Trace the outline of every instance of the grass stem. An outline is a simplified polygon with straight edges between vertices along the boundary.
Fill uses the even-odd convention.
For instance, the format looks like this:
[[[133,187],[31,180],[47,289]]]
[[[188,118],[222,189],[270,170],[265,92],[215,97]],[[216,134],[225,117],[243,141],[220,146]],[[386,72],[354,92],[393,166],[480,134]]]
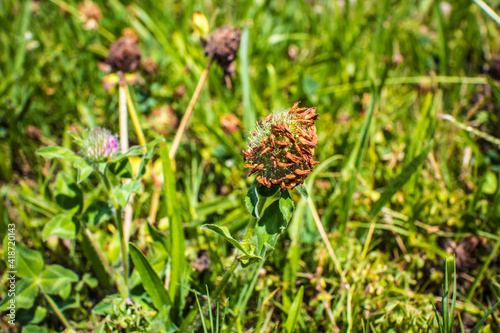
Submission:
[[[128,150],[129,146],[128,141],[128,130],[127,107],[126,85],[120,82],[119,87],[119,137],[121,152],[124,153]],[[120,81],[124,80],[123,79],[123,74],[120,74]]]
[[[344,275],[342,268],[338,259],[334,252],[330,242],[324,229],[316,209],[312,201],[311,197],[308,197],[307,201],[317,227],[330,255],[334,263],[335,269],[343,281]]]
[[[42,293],[51,307],[54,311],[58,318],[59,318],[66,328],[72,328],[71,324],[69,322],[66,318],[53,299],[41,288]]]
[[[154,225],[156,218],[157,211],[158,209],[161,192],[161,190],[157,188],[155,188],[153,193],[152,195],[151,206],[149,214],[149,218],[150,222]]]
[[[184,319],[179,331],[182,332],[195,332],[201,323],[197,319],[201,317],[205,313],[209,311],[209,306],[207,302],[204,306],[202,311],[199,311],[194,307]],[[215,290],[211,295],[211,298],[215,300],[219,295],[227,283],[237,267],[239,266],[239,261],[235,258],[232,264],[224,274],[220,282]]]
[[[128,291],[128,249],[125,237],[124,229],[124,225],[122,215],[122,207],[115,203],[115,208],[114,212],[116,224],[119,233],[121,249],[122,262],[123,266],[123,272],[124,282]]]
[[[445,114],[438,114],[438,117],[445,120],[449,121],[457,127],[461,129],[469,132],[495,145],[500,148],[500,139],[497,138],[492,136],[487,133],[478,130],[472,127],[459,122],[453,117],[451,115]]]
[[[129,114],[131,119],[139,141],[140,146],[146,146],[146,140],[140,124],[134,104],[131,97],[130,91],[128,85],[125,85],[124,89],[125,91],[126,98]]]
[[[105,256],[101,249],[98,245],[94,238],[94,237],[91,231],[85,226],[85,233],[93,247],[100,259],[103,263],[106,269],[113,280],[114,280],[114,274],[113,270]]]
[[[114,217],[116,226],[119,232],[123,269],[123,275],[126,288],[128,293],[128,250],[127,243],[125,238],[123,221],[122,214],[122,207],[114,200],[113,195],[113,190],[111,186],[110,182],[106,174],[99,173],[102,181],[108,193],[109,199],[113,202],[114,210]]]
[[[481,268],[470,289],[467,295],[467,299],[469,302],[472,298],[476,289],[481,281],[483,276],[492,260],[497,255],[500,248],[500,240],[497,240],[497,241],[493,249],[488,257],[486,261]]]
[[[201,93],[203,87],[208,77],[209,72],[214,59],[210,59],[210,60],[202,74],[200,78],[194,93],[191,99],[184,115],[182,119],[178,129],[171,147],[169,156],[172,160],[174,158],[184,132],[185,132],[188,122],[192,114],[195,105]]]
[[[474,0],[475,3],[485,12],[498,24],[500,25],[500,16],[487,5],[484,1],[480,0]]]

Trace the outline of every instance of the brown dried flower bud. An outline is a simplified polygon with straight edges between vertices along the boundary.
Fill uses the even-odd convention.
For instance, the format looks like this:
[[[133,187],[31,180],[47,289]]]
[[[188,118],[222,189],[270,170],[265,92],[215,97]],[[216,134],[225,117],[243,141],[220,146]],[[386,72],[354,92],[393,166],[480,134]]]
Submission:
[[[241,124],[239,120],[234,114],[230,113],[225,115],[220,118],[220,123],[224,133],[228,134],[232,134],[236,132],[240,129]]]
[[[137,39],[129,36],[122,37],[112,44],[109,50],[109,56],[107,61],[115,70],[119,70],[125,72],[129,72],[137,70],[140,66],[141,56],[140,50],[138,48],[137,43]]]
[[[178,124],[178,119],[172,107],[167,105],[168,106],[163,106],[159,108],[154,109],[151,114],[148,118],[148,122],[153,130],[162,135],[166,136],[170,134],[177,128]]]
[[[296,59],[299,52],[299,49],[297,45],[290,45],[288,49],[288,58],[293,61],[294,60]]]
[[[205,40],[202,43],[205,49],[206,55],[207,55],[217,61],[217,62],[223,70],[225,75],[229,75],[234,76],[234,66],[231,65],[236,57],[240,42],[241,30],[236,28],[231,28],[226,26],[222,26],[216,30]]]
[[[158,65],[156,61],[152,58],[147,58],[143,63],[142,67],[147,76],[151,77],[157,74],[158,70]]]
[[[303,183],[308,175],[319,162],[314,160],[314,150],[318,142],[315,123],[318,117],[316,107],[310,108],[299,108],[297,102],[287,111],[270,115],[258,124],[255,130],[248,137],[248,149],[243,151],[244,159],[249,163],[244,167],[252,170],[249,175],[255,173],[258,182],[267,187],[278,184],[283,190],[292,188]]]
[[[182,84],[182,85],[177,86],[174,92],[174,97],[179,98],[183,98],[185,96],[186,92],[186,86]]]
[[[98,5],[92,2],[87,2],[82,3],[79,5],[80,19],[84,26],[84,30],[97,30],[99,26],[99,23],[102,17],[102,15]]]

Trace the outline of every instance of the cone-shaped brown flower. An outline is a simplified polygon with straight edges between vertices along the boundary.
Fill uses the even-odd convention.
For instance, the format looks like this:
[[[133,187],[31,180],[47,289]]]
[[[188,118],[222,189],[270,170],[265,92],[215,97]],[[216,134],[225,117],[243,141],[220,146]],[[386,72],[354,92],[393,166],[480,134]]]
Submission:
[[[314,150],[318,142],[316,131],[315,122],[318,117],[316,113],[316,107],[310,108],[299,108],[297,101],[290,110],[270,115],[258,124],[256,128],[249,136],[247,150],[243,152],[245,160],[249,163],[244,167],[252,170],[249,175],[255,173],[258,182],[267,187],[278,184],[283,190],[292,188],[303,183],[308,175],[319,162],[314,160]]]

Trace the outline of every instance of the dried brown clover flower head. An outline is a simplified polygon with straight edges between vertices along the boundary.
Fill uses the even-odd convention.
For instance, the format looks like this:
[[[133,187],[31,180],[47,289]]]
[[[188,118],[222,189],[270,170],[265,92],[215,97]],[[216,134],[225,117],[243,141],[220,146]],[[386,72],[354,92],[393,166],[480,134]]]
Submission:
[[[249,163],[244,167],[252,170],[249,175],[256,173],[258,182],[267,187],[278,184],[282,190],[293,188],[298,185],[302,184],[308,175],[319,162],[314,160],[314,150],[318,142],[318,137],[316,131],[315,122],[319,115],[315,112],[317,108],[299,108],[297,102],[287,111],[270,115],[258,124],[256,128],[249,136],[247,150],[243,152],[245,161]]]
[[[82,3],[79,5],[80,19],[84,26],[84,30],[97,30],[99,26],[99,23],[102,17],[102,14],[100,10],[98,5],[92,2],[87,2]]]
[[[236,56],[240,43],[241,30],[240,29],[223,26],[213,32],[207,39],[202,42],[206,55],[217,61],[217,62],[226,74],[234,76],[234,67],[232,64]]]
[[[142,65],[142,67],[147,76],[152,77],[157,74],[158,70],[158,63],[152,58],[146,58]]]
[[[157,108],[155,110],[154,108],[151,114],[148,118],[148,121],[152,129],[161,135],[166,136],[170,134],[175,131],[178,126],[178,119],[172,107],[168,105]]]
[[[241,126],[241,124],[237,116],[232,113],[230,113],[225,115],[220,118],[220,123],[224,133],[229,135],[238,132]]]
[[[123,36],[115,42],[111,44],[109,51],[109,56],[106,62],[111,65],[113,69],[125,72],[131,72],[136,70],[139,68],[141,61],[141,53],[137,45],[137,39],[129,36]]]

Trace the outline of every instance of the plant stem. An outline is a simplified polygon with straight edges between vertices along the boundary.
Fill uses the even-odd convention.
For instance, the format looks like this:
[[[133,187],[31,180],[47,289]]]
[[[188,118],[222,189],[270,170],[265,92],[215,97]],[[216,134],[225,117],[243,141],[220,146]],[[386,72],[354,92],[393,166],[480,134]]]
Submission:
[[[475,3],[484,11],[498,24],[500,24],[500,16],[493,11],[484,1],[480,0],[474,0]]]
[[[213,293],[211,295],[211,299],[216,299],[219,295],[222,290],[226,285],[229,279],[232,275],[239,264],[239,261],[236,254],[234,261],[228,269],[224,274],[220,282]],[[185,319],[184,318],[183,324],[180,329],[181,332],[192,332],[196,330],[199,325],[196,321],[200,314],[195,307],[193,308]],[[249,240],[254,231],[259,219],[252,216],[250,220],[249,224],[244,236],[245,241]],[[261,216],[268,198],[265,200],[260,200],[257,208],[260,216]],[[203,308],[203,313],[208,312],[208,303]],[[191,324],[190,326],[186,327],[190,322]],[[265,261],[265,258],[261,259]]]
[[[122,215],[122,208],[114,199],[111,185],[109,180],[105,173],[99,173],[102,181],[108,193],[109,199],[113,202],[114,210],[114,217],[116,226],[119,232],[123,268],[123,272],[124,282],[128,291],[128,249],[125,237],[124,230]]]
[[[338,259],[333,250],[333,249],[324,229],[318,214],[313,202],[312,201],[311,197],[308,197],[307,202],[309,206],[317,227],[330,255],[333,261],[338,274],[341,278],[342,281],[344,278],[344,276],[342,268]]]
[[[157,188],[155,188],[153,192],[151,203],[151,206],[149,216],[150,223],[154,225],[158,208],[161,192],[161,190]]]
[[[447,114],[438,114],[438,117],[445,120],[449,121],[457,127],[461,129],[469,132],[489,142],[498,147],[500,147],[500,139],[497,138],[492,136],[487,133],[478,130],[472,127],[459,122],[453,117]]]
[[[481,268],[470,289],[467,295],[467,300],[470,301],[476,289],[481,281],[484,274],[489,265],[493,259],[495,255],[497,255],[498,251],[500,247],[500,238],[496,243],[494,247],[486,261]]]
[[[123,154],[127,151],[129,146],[128,141],[128,126],[127,111],[127,107],[126,84],[124,81],[123,73],[118,73],[119,77],[120,77],[119,92],[119,136],[121,151]]]
[[[200,324],[197,320],[200,316],[201,313],[205,313],[209,311],[208,304],[205,304],[201,312],[195,307],[193,307],[189,314],[185,317],[181,326],[179,330],[181,332],[194,332],[198,328]],[[215,300],[218,297],[222,290],[226,285],[229,279],[239,264],[239,262],[236,258],[223,276],[222,279],[215,290],[210,296],[210,298]]]
[[[71,324],[69,322],[65,317],[64,315],[58,307],[54,300],[40,287],[40,289],[45,298],[56,314],[58,318],[59,318],[66,328],[72,328]]]
[[[130,93],[130,91],[128,85],[125,85],[124,90],[125,88],[126,99],[129,113],[140,144],[142,146],[146,146],[147,143],[138,118]]]
[[[121,249],[123,269],[123,274],[125,286],[128,288],[128,249],[125,237],[123,225],[122,213],[122,209],[120,205],[115,204],[115,208],[114,213],[117,227],[119,234],[121,245]]]
[[[235,270],[239,264],[239,260],[235,259],[231,265],[225,273],[222,279],[213,293],[212,292],[211,298],[213,299],[217,298],[222,290],[225,286]]]
[[[370,226],[365,243],[363,249],[361,257],[362,260],[366,257],[371,241],[376,225],[376,221],[374,220],[372,220],[370,224]]]
[[[106,269],[113,280],[114,280],[113,271],[108,261],[103,253],[101,249],[96,242],[91,231],[85,226],[85,233],[88,238],[94,249],[106,268]]]
[[[106,175],[99,172],[99,174],[109,197],[111,200],[112,198],[112,187],[108,178]]]
[[[180,124],[171,147],[169,156],[172,160],[175,157],[176,151],[180,143],[180,141],[186,129],[189,120],[192,114],[195,105],[201,93],[203,87],[208,77],[209,72],[214,59],[210,59],[210,60],[202,74],[200,78],[194,93],[183,117]]]

